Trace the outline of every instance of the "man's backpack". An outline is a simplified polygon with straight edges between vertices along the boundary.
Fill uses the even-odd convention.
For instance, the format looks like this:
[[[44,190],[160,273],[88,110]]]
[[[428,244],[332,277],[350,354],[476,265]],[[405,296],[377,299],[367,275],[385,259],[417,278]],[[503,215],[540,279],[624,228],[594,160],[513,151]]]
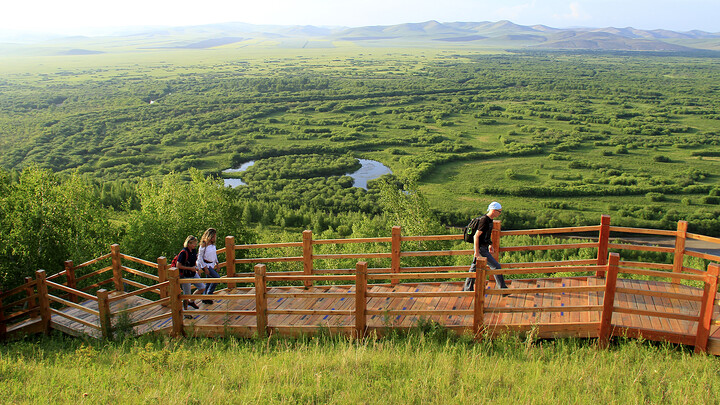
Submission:
[[[474,236],[477,231],[480,224],[480,217],[476,217],[471,220],[467,226],[463,230],[464,238],[465,242],[474,243]]]

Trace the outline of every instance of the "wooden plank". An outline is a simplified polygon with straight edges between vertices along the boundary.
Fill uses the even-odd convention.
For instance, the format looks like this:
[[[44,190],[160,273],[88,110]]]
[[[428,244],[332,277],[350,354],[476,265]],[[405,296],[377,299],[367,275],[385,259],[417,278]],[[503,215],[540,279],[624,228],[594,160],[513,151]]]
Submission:
[[[567,227],[561,228],[530,229],[526,230],[521,230],[501,231],[501,236],[522,235],[531,235],[554,234],[567,233],[588,232],[599,231],[599,226],[595,225],[593,226]]]
[[[58,310],[51,308],[50,311],[53,314],[64,318],[76,323],[95,329],[100,331],[100,326],[84,320],[73,316]]]
[[[153,268],[157,269],[157,263],[135,257],[125,254],[120,253],[119,256],[124,259],[140,264]]]
[[[169,297],[156,301],[152,301],[138,306],[125,308],[118,311],[113,312],[113,316],[123,312],[130,313],[146,309],[151,307],[154,305],[162,305],[166,303],[169,303],[170,299]]]
[[[663,230],[636,228],[627,227],[611,226],[610,229],[611,232],[620,232],[625,233],[644,234],[665,236],[676,236],[676,231]]]
[[[659,312],[651,310],[641,309],[633,309],[621,307],[615,307],[613,311],[624,313],[638,315],[648,318],[655,317],[664,317],[674,319],[692,321],[698,321],[698,315],[669,313],[667,312]],[[652,324],[649,319],[642,322],[643,329],[652,330],[660,330],[662,329],[653,324]]]
[[[720,256],[711,254],[693,251],[687,250],[685,250],[685,255],[693,257],[700,258],[705,260],[716,261],[720,260]]]
[[[652,263],[631,261],[623,261],[621,260],[618,265],[622,267],[620,268],[629,267],[654,269],[672,271],[673,267],[673,264],[656,263]]]
[[[706,242],[720,244],[720,238],[707,236],[691,233],[687,233],[685,237],[689,238]]]
[[[3,300],[8,299],[6,298],[23,292],[29,287],[36,286],[37,282],[38,281],[34,280],[32,282],[24,284],[7,291],[0,293],[0,299]]]
[[[169,285],[168,281],[163,283],[150,286],[146,286],[138,290],[116,296],[109,299],[109,302],[112,302],[124,299],[133,296],[139,295],[148,292],[154,292],[159,293],[160,289],[164,286],[168,286]]]
[[[536,287],[518,288],[514,288],[507,290],[498,289],[496,290],[489,290],[486,294],[498,295],[507,294],[509,293],[514,294],[552,293],[556,293],[587,292],[591,292],[604,291],[604,287],[600,286],[561,286],[557,287]]]
[[[624,288],[618,287],[617,292],[642,295],[655,297],[670,298],[693,301],[702,302],[702,297],[688,294],[682,294],[665,292],[661,291],[651,290],[644,290],[637,288]]]
[[[111,257],[111,253],[106,254],[99,257],[85,262],[74,267],[75,270],[94,264],[100,261]]]
[[[83,305],[74,303],[70,301],[52,295],[48,295],[48,300],[60,303],[68,307],[71,307],[85,312],[99,317],[99,312],[91,309]]]
[[[328,239],[314,240],[313,243],[318,245],[325,244],[340,244],[363,243],[387,243],[391,242],[391,238],[385,237],[381,237],[377,238],[365,238],[343,239]]]
[[[103,273],[112,270],[112,265],[101,269],[76,278],[76,282],[78,282],[86,279]]]
[[[351,310],[342,311],[336,310],[326,310],[304,309],[268,309],[267,312],[268,315],[273,314],[284,314],[307,315],[319,316],[330,315],[351,315],[355,313]],[[192,311],[195,312],[202,312],[200,311]]]
[[[595,265],[597,264],[595,259],[587,259],[585,260],[571,260],[552,262],[531,262],[509,263],[503,263],[502,265],[503,269],[523,268],[538,267],[547,267],[564,268],[564,266],[578,266]]]
[[[587,266],[575,266],[558,268],[560,267],[542,267],[520,268],[509,269],[491,270],[487,272],[488,275],[503,274],[503,275],[520,274],[552,273],[564,272],[594,272],[600,269],[604,269],[605,266],[589,265]]]
[[[367,327],[367,296],[368,292],[367,277],[367,262],[358,262],[356,266],[356,274],[355,317],[355,337],[359,339],[363,338],[365,335]]]
[[[687,345],[694,345],[695,336],[678,334],[662,331],[657,331],[638,328],[631,328],[615,327],[613,330],[613,336],[619,336],[635,338],[642,338],[647,340],[662,341]]]
[[[609,243],[607,248],[613,249],[626,250],[645,251],[667,253],[673,253],[675,248],[657,246],[653,246],[630,244],[625,244]]]
[[[703,293],[703,298],[696,335],[695,348],[695,353],[703,352],[707,352],[708,341],[710,334],[710,328],[715,305],[715,301],[717,293],[718,281],[718,277],[720,274],[720,267],[717,263],[713,263],[708,266],[707,275]]]
[[[235,259],[234,262],[235,264],[252,263],[274,263],[291,262],[302,261],[304,257],[300,256],[295,257],[291,257],[269,258],[251,258]]]
[[[347,254],[329,254],[315,255],[312,257],[316,260],[323,260],[346,259],[359,259],[382,258],[391,258],[391,253],[349,253]]]
[[[600,347],[605,348],[608,346],[611,333],[613,328],[612,324],[613,312],[618,311],[615,302],[615,297],[617,282],[619,254],[615,253],[611,253],[609,257],[605,287],[604,297],[598,335],[598,343]]]
[[[271,248],[294,247],[302,247],[302,242],[281,242],[279,243],[252,244],[238,245],[234,245],[234,250],[258,249]],[[226,249],[228,245],[230,245],[226,244]]]
[[[55,283],[50,281],[46,281],[46,285],[53,288],[57,289],[74,294],[80,297],[89,300],[96,301],[99,299],[94,296],[81,291],[72,289],[63,285]]]
[[[531,251],[544,250],[557,250],[574,249],[593,248],[597,248],[598,244],[595,242],[591,242],[589,243],[559,244],[557,245],[537,245],[517,246],[501,247],[499,252]]]
[[[700,275],[688,274],[682,274],[672,273],[660,271],[646,270],[637,269],[624,267],[620,267],[620,272],[639,275],[644,275],[653,277],[666,278],[675,278],[687,280],[700,281],[704,281],[704,276]]]
[[[142,271],[125,266],[121,266],[122,269],[129,273],[133,274],[152,280],[156,282],[159,282],[159,276],[156,276]]]
[[[459,235],[441,235],[419,236],[403,236],[401,241],[444,241],[459,240],[463,240],[463,235],[461,234]]]
[[[259,264],[254,267],[255,271],[255,283],[256,291],[255,289],[256,303],[256,324],[258,336],[261,337],[267,336],[268,328],[267,299],[265,295],[267,286],[266,273],[266,266],[262,264]]]

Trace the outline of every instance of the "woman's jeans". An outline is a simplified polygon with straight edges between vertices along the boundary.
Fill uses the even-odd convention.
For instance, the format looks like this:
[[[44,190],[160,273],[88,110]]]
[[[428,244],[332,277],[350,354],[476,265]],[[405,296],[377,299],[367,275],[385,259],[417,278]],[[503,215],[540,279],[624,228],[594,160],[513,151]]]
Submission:
[[[207,289],[205,293],[206,294],[210,295],[214,293],[215,289],[216,289],[217,283],[207,283],[205,284],[207,288]],[[209,267],[204,270],[207,270],[209,274],[207,277],[212,278],[217,278],[221,277],[219,275],[214,268],[210,267]]]

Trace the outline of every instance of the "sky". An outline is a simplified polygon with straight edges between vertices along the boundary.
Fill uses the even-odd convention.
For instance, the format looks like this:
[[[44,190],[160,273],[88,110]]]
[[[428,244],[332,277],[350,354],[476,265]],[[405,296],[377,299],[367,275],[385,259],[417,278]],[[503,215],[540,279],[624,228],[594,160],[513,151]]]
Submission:
[[[632,27],[640,29],[667,29],[677,31],[701,30],[720,33],[720,0],[352,0],[106,0],[5,0],[0,13],[0,30],[45,33],[80,34],[92,29],[104,29],[129,26],[178,26],[230,22],[283,25],[349,26],[386,25],[434,20],[442,22],[469,21],[475,22],[508,20],[521,25],[542,24],[557,28],[582,27]]]

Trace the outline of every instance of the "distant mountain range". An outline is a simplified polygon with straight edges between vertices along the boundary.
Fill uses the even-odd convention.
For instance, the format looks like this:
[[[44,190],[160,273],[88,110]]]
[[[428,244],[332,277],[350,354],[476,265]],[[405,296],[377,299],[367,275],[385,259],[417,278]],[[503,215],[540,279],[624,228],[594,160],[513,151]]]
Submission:
[[[428,22],[379,26],[341,27],[259,25],[240,23],[230,23],[177,27],[133,27],[98,36],[74,37],[23,37],[18,34],[0,33],[0,42],[18,44],[60,44],[64,42],[72,43],[72,54],[96,53],[99,44],[112,43],[116,46],[134,46],[138,48],[165,48],[204,49],[229,46],[275,45],[282,47],[333,47],[340,41],[351,42],[361,46],[415,46],[526,49],[654,51],[668,52],[701,50],[720,50],[720,33],[710,33],[698,30],[681,32],[660,29],[652,30],[643,30],[632,28],[577,28],[559,29],[542,25],[526,26],[515,24],[509,21],[487,22]],[[87,49],[77,44],[94,45]]]

